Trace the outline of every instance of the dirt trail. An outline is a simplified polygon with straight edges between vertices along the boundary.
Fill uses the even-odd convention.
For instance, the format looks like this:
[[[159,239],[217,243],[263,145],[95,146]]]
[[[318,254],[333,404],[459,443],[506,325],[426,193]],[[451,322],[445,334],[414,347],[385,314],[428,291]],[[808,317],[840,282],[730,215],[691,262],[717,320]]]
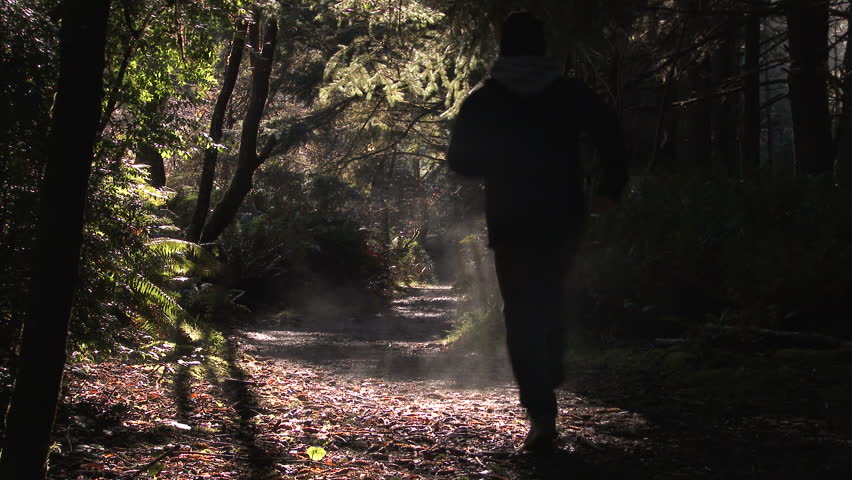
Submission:
[[[197,349],[152,360],[77,364],[70,366],[55,436],[58,448],[51,460],[51,478],[72,480],[113,478],[296,480],[389,479],[814,479],[852,478],[852,415],[849,411],[848,351],[811,352],[830,361],[796,369],[794,363],[781,364],[782,353],[801,359],[800,350],[757,355],[762,369],[701,367],[688,382],[678,380],[691,369],[669,370],[669,377],[651,364],[627,368],[570,362],[567,383],[559,392],[560,403],[558,452],[537,458],[516,451],[527,429],[502,346],[486,354],[450,351],[440,343],[454,316],[458,298],[448,287],[408,289],[383,315],[346,316],[347,306],[318,305],[329,315],[266,315],[232,333],[224,356],[207,357]],[[663,350],[660,360],[685,362],[690,352]],[[759,383],[768,373],[782,371],[789,384]],[[717,357],[738,362],[745,357]]]
[[[346,465],[340,469],[305,470],[301,464],[280,465],[287,476],[310,478],[566,478],[582,472],[582,478],[607,478],[616,473],[622,478],[640,478],[636,471],[625,470],[623,464],[599,466],[581,460],[579,442],[598,449],[582,437],[584,429],[603,416],[612,417],[604,423],[637,422],[633,415],[620,409],[598,405],[567,391],[561,393],[562,425],[571,436],[560,439],[561,451],[550,458],[532,458],[517,451],[527,428],[502,345],[496,345],[492,354],[448,352],[440,342],[450,327],[459,298],[447,287],[411,288],[384,314],[360,318],[313,318],[276,320],[269,318],[239,333],[239,350],[244,355],[241,364],[250,379],[269,379],[254,389],[260,414],[254,420],[262,424],[285,421],[293,430],[315,436],[312,442],[326,446],[332,465]],[[371,466],[360,472],[356,465]]]
[[[240,331],[246,353],[279,360],[284,364],[291,362],[327,369],[336,375],[412,382],[458,387],[486,385],[495,388],[510,389],[512,380],[501,346],[496,344],[492,355],[461,352],[450,355],[443,347],[442,341],[450,327],[460,297],[448,287],[435,286],[420,288],[411,288],[392,302],[389,311],[375,315],[351,316],[332,314],[280,319],[262,318],[253,328]]]
[[[741,414],[707,405],[703,400],[667,390],[655,378],[576,368],[560,393],[560,428],[559,451],[551,457],[535,458],[516,452],[526,427],[504,351],[497,345],[491,355],[446,352],[439,341],[450,326],[458,298],[446,287],[412,289],[393,303],[392,312],[367,318],[285,321],[242,332],[241,348],[253,361],[246,364],[247,372],[259,378],[273,376],[289,383],[289,394],[295,397],[317,431],[316,441],[324,442],[333,461],[365,462],[383,471],[377,478],[831,478],[850,465],[842,457],[852,444],[849,435],[832,429],[822,420],[757,412]],[[281,390],[266,385],[258,389],[259,399],[280,397]],[[322,478],[370,478],[370,474],[353,470]],[[267,415],[293,417],[273,402]],[[299,469],[290,465],[285,472],[298,477]]]
[[[241,331],[240,349],[251,359],[244,367],[255,378],[285,378],[301,409],[320,415],[326,430],[317,432],[335,458],[356,459],[380,466],[382,478],[566,478],[580,474],[584,478],[644,478],[638,454],[644,450],[641,431],[648,428],[641,416],[610,406],[590,401],[567,390],[560,392],[562,438],[558,454],[548,458],[533,458],[519,453],[517,449],[527,429],[503,346],[497,344],[491,354],[446,351],[441,342],[451,324],[459,298],[447,287],[411,289],[393,303],[390,313],[362,318],[321,318],[260,322],[256,328]],[[259,388],[258,399],[276,398],[282,391],[265,385]],[[267,416],[294,415],[279,408],[272,401]],[[299,466],[285,467],[286,473],[298,476]],[[607,443],[614,443],[619,451],[613,453]],[[306,420],[311,425],[317,425],[317,417]],[[601,463],[586,459],[594,455]],[[611,433],[597,432],[599,426]]]

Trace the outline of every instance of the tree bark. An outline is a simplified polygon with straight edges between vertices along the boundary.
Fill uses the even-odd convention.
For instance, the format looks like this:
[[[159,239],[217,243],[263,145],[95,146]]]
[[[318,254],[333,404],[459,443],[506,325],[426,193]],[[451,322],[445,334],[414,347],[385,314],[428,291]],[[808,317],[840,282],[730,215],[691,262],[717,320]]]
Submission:
[[[214,209],[202,230],[200,241],[206,243],[215,241],[233,220],[243,200],[251,189],[253,174],[265,157],[258,157],[257,148],[259,126],[265,108],[269,90],[270,78],[277,34],[277,22],[272,18],[267,23],[263,47],[258,55],[256,50],[252,56],[252,86],[248,107],[242,128],[238,158],[238,165],[229,187]],[[259,18],[249,27],[249,36],[252,46],[257,49],[259,44]]]
[[[739,175],[739,154],[736,139],[737,134],[736,117],[734,110],[736,94],[725,94],[715,106],[714,137],[718,161],[718,165],[724,167],[725,174],[729,177],[735,177]],[[720,20],[724,23],[722,40],[713,60],[714,66],[713,84],[715,89],[721,89],[726,87],[730,78],[737,68],[737,34],[739,23],[732,15],[725,15]]]
[[[166,184],[166,177],[164,160],[159,150],[153,144],[146,142],[141,142],[137,147],[136,157],[138,162],[149,167],[148,173],[149,173],[148,183],[155,188],[163,188]]]
[[[710,80],[712,73],[711,59],[706,58],[688,74],[686,81],[688,85],[689,93],[695,100],[687,106],[683,113],[686,122],[687,142],[684,158],[689,159],[688,169],[697,169],[704,172],[709,172],[712,168],[712,106],[711,102],[712,86]]]
[[[774,129],[775,119],[773,114],[774,104],[768,104],[765,109],[765,120],[764,118],[766,133],[766,166],[770,172],[775,172],[775,157],[774,153],[775,143],[775,127]],[[764,82],[768,84],[770,80],[770,72],[768,69],[764,71]],[[770,90],[767,86],[767,92]]]
[[[685,51],[678,47],[676,51],[678,55],[685,54],[686,69],[677,81],[677,97],[680,103],[675,108],[679,123],[678,128],[680,135],[675,136],[676,142],[675,147],[678,164],[674,167],[681,172],[710,171],[712,159],[712,125],[710,95],[712,68],[709,58],[703,55],[695,56],[688,47]],[[708,28],[706,24],[709,12],[705,3],[700,0],[679,0],[674,4],[684,12],[680,17],[683,30],[680,34],[693,35]]]
[[[837,183],[847,187],[852,186],[852,117],[852,81],[852,43],[848,31],[843,61],[844,66],[842,111],[838,122],[835,141],[836,148],[835,161],[835,178]],[[847,22],[852,16],[852,3],[847,9]]]
[[[743,88],[742,169],[743,176],[751,176],[758,171],[760,164],[760,136],[761,128],[760,105],[760,36],[761,18],[755,11],[747,16],[745,24],[745,50]]]
[[[236,25],[236,30],[232,42],[222,86],[214,108],[209,131],[209,140],[210,144],[205,150],[202,162],[202,171],[199,179],[197,200],[192,220],[187,230],[186,239],[192,242],[198,242],[208,214],[213,187],[220,143],[223,136],[223,130],[226,110],[237,80],[242,57],[245,47],[245,37],[248,23],[242,18]]]
[[[7,419],[7,437],[0,464],[0,478],[27,480],[44,479],[65,361],[70,312],[77,281],[87,186],[93,159],[94,145],[101,111],[107,18],[111,0],[92,0],[85,2],[63,1],[60,37],[60,70],[48,144],[47,164],[41,188],[37,237],[34,253],[28,314],[24,323],[15,386]]]
[[[829,4],[828,0],[785,0],[790,48],[790,72],[788,77],[789,93],[793,121],[795,160],[797,173],[807,175],[831,174],[833,163],[831,127],[831,120],[828,103],[827,81],[829,77],[828,70],[828,56]]]

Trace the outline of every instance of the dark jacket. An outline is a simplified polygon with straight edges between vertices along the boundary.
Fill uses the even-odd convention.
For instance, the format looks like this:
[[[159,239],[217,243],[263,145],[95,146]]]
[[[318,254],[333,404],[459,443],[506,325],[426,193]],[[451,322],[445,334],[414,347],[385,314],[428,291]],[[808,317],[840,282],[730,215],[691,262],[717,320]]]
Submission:
[[[476,88],[463,103],[452,130],[447,158],[451,169],[464,176],[484,178],[486,195],[486,218],[490,246],[519,245],[558,246],[581,231],[586,214],[583,187],[583,174],[578,153],[578,143],[581,130],[588,133],[597,149],[603,169],[603,177],[597,192],[617,201],[627,180],[622,133],[616,117],[612,111],[593,91],[580,81],[557,75],[552,82],[523,90],[514,85],[491,78]]]

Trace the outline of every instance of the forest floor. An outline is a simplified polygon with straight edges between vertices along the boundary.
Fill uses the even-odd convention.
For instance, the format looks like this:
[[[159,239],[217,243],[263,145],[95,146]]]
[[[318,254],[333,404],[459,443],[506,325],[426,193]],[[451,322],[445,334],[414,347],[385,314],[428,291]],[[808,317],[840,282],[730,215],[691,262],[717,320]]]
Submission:
[[[51,458],[52,479],[165,479],[570,479],[630,479],[851,478],[852,466],[852,351],[848,348],[809,349],[751,344],[747,349],[690,346],[626,348],[574,353],[569,364],[569,380],[559,393],[560,406],[558,450],[553,455],[533,456],[517,451],[527,428],[503,349],[498,345],[490,352],[465,352],[445,347],[441,341],[451,327],[459,298],[448,287],[410,288],[383,314],[348,318],[340,308],[302,317],[286,314],[260,315],[253,324],[231,331],[219,357],[191,351],[178,359],[104,363],[80,363],[70,366],[56,432],[56,451]]]

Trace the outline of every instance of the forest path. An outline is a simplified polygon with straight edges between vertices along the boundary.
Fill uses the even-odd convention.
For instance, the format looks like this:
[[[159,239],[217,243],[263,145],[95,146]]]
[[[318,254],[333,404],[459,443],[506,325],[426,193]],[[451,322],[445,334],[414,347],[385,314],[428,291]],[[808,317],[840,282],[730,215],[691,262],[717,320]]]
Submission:
[[[346,312],[345,306],[325,304],[311,308],[311,312],[299,317],[279,316],[261,317],[253,327],[239,332],[246,353],[278,360],[284,364],[291,362],[318,367],[338,375],[449,387],[484,386],[511,388],[511,375],[502,345],[495,345],[492,355],[470,352],[449,353],[442,342],[452,326],[460,296],[447,286],[428,286],[407,289],[392,301],[388,310],[377,314],[353,315]]]
[[[649,478],[641,463],[651,461],[660,446],[644,437],[650,426],[642,416],[605,403],[587,399],[565,389],[559,392],[561,436],[557,455],[538,459],[517,451],[528,426],[519,403],[504,347],[497,344],[489,354],[448,350],[441,342],[450,328],[460,298],[448,287],[409,288],[382,314],[360,317],[341,315],[346,310],[325,304],[315,315],[302,318],[261,318],[253,328],[239,331],[240,366],[251,379],[265,379],[253,390],[261,414],[252,419],[260,425],[288,425],[271,435],[290,453],[302,453],[310,444],[328,449],[327,464],[279,464],[288,478],[448,478],[516,479],[537,478]],[[673,473],[693,470],[691,461],[671,467]]]
[[[582,460],[584,451],[593,448],[603,455],[610,450],[584,438],[584,430],[596,424],[642,424],[642,420],[623,410],[588,401],[566,390],[560,393],[562,428],[574,438],[562,437],[558,454],[547,458],[534,458],[517,451],[527,428],[503,345],[496,345],[490,354],[452,351],[441,344],[451,326],[460,298],[448,287],[411,288],[393,302],[389,312],[360,318],[340,316],[340,308],[319,309],[334,313],[298,319],[263,318],[252,328],[240,331],[237,339],[241,369],[258,385],[252,389],[259,414],[252,419],[259,425],[288,425],[263,438],[279,445],[273,450],[303,453],[309,445],[325,447],[329,464],[278,464],[288,478],[465,478],[498,479],[561,478],[579,474],[581,478],[638,478],[634,459],[627,468],[623,453],[611,454],[599,465]]]
[[[189,346],[177,351],[153,344],[148,355],[133,361],[82,362],[70,364],[55,435],[58,448],[51,458],[51,477],[59,480],[157,478],[162,480],[383,479],[717,479],[852,478],[852,393],[848,383],[852,348],[813,350],[798,348],[767,349],[755,343],[732,345],[747,350],[742,355],[721,346],[654,348],[644,345],[628,353],[615,349],[576,356],[568,363],[567,382],[558,392],[560,409],[558,449],[552,456],[536,457],[517,452],[527,427],[501,344],[486,354],[446,348],[441,343],[460,299],[447,287],[408,289],[381,315],[352,316],[348,307],[321,301],[311,316],[263,315],[229,334],[228,340],[214,356]],[[605,362],[589,361],[595,355],[609,359]]]
[[[252,419],[267,432],[257,436],[266,450],[303,456],[309,446],[322,446],[328,453],[322,462],[289,463],[283,458],[277,465],[286,478],[479,478],[483,479],[574,478],[802,478],[811,475],[829,479],[852,464],[843,456],[852,444],[849,431],[818,416],[813,418],[715,399],[700,391],[669,390],[670,383],[659,382],[658,373],[570,366],[568,383],[558,392],[560,405],[558,450],[553,456],[535,457],[517,452],[527,427],[502,345],[487,354],[451,351],[440,343],[451,325],[459,299],[448,287],[410,288],[384,314],[360,317],[340,316],[340,308],[330,315],[281,320],[267,319],[238,334],[239,367],[258,384],[252,389],[259,414]]]
[[[250,379],[270,379],[254,387],[255,400],[264,414],[253,419],[264,425],[284,418],[289,427],[284,436],[302,436],[303,445],[322,446],[329,452],[323,463],[280,465],[288,478],[526,478],[530,476],[508,463],[525,431],[525,424],[505,354],[498,345],[493,355],[449,353],[442,342],[452,324],[460,297],[447,286],[410,288],[393,301],[388,312],[357,317],[341,314],[341,308],[317,308],[321,313],[294,318],[286,316],[261,318],[253,327],[239,331],[236,336],[241,367]]]

